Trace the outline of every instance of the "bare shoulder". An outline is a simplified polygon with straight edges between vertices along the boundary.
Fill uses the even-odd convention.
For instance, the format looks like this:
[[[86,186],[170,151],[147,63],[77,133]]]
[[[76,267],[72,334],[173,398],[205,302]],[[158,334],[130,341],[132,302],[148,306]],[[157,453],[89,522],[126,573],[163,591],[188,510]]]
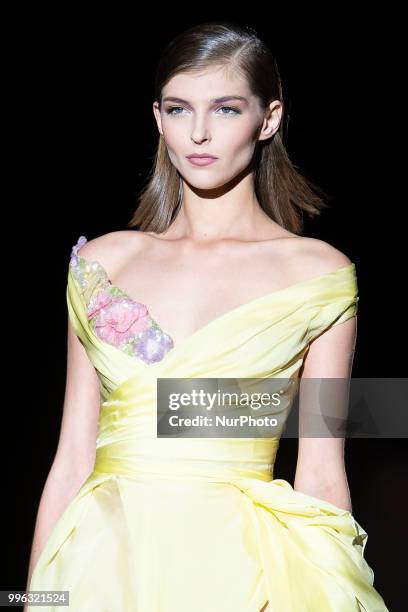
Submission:
[[[298,237],[292,241],[291,250],[292,260],[300,275],[306,278],[325,274],[349,266],[353,263],[347,255],[338,249],[323,240],[307,237]]]
[[[130,254],[136,254],[145,247],[149,238],[144,232],[133,230],[120,230],[107,233],[92,239],[83,244],[78,251],[78,255],[89,261],[97,261],[110,270],[115,270]]]

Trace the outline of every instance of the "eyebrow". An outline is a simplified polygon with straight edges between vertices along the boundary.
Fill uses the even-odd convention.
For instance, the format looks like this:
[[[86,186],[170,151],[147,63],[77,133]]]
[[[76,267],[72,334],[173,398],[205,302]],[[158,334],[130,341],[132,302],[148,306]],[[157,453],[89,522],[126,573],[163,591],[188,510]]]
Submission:
[[[248,99],[244,97],[239,95],[228,95],[219,98],[215,98],[208,101],[211,103],[221,103],[232,100],[239,100],[248,103]],[[163,100],[163,102],[169,101],[172,102],[191,104],[188,101],[181,98],[169,96],[166,96]]]

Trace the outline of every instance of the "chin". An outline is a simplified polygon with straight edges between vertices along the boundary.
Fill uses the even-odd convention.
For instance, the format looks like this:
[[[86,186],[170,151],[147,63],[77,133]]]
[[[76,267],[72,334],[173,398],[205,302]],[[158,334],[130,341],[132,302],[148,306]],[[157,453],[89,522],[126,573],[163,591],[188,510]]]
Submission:
[[[204,178],[203,176],[201,180],[198,180],[195,176],[190,181],[188,177],[183,177],[190,186],[196,189],[201,189],[210,190],[219,188],[226,184],[227,184],[228,180],[220,179],[214,179],[214,177],[208,177]]]

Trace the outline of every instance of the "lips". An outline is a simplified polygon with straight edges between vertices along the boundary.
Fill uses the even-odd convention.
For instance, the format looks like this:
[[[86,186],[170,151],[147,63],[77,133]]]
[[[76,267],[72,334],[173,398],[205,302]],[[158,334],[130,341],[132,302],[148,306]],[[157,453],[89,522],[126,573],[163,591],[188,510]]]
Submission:
[[[205,159],[216,159],[218,158],[214,156],[209,154],[193,154],[186,157],[190,158],[188,159],[196,158],[200,159],[204,158]]]
[[[192,164],[196,166],[206,166],[213,163],[218,159],[212,156],[211,157],[207,156],[196,156],[192,155],[194,156],[188,156],[187,158],[191,164]]]

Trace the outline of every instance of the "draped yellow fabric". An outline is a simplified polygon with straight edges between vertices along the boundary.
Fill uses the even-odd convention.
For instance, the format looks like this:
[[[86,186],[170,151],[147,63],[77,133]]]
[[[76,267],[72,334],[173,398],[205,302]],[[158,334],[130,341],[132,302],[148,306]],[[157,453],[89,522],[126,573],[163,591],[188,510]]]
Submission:
[[[388,609],[373,585],[375,575],[363,556],[368,534],[351,513],[321,499],[295,491],[289,482],[274,477],[273,469],[279,438],[157,438],[156,433],[156,384],[158,378],[189,377],[296,378],[312,339],[357,314],[358,295],[355,265],[353,264],[255,299],[214,320],[168,352],[161,361],[148,365],[102,340],[91,330],[86,311],[86,302],[75,277],[68,271],[67,300],[69,318],[101,381],[101,407],[94,469],[55,525],[34,569],[29,590],[69,590],[72,612],[258,612],[268,600],[268,612],[382,612]],[[50,606],[41,609],[49,611],[62,608]]]

